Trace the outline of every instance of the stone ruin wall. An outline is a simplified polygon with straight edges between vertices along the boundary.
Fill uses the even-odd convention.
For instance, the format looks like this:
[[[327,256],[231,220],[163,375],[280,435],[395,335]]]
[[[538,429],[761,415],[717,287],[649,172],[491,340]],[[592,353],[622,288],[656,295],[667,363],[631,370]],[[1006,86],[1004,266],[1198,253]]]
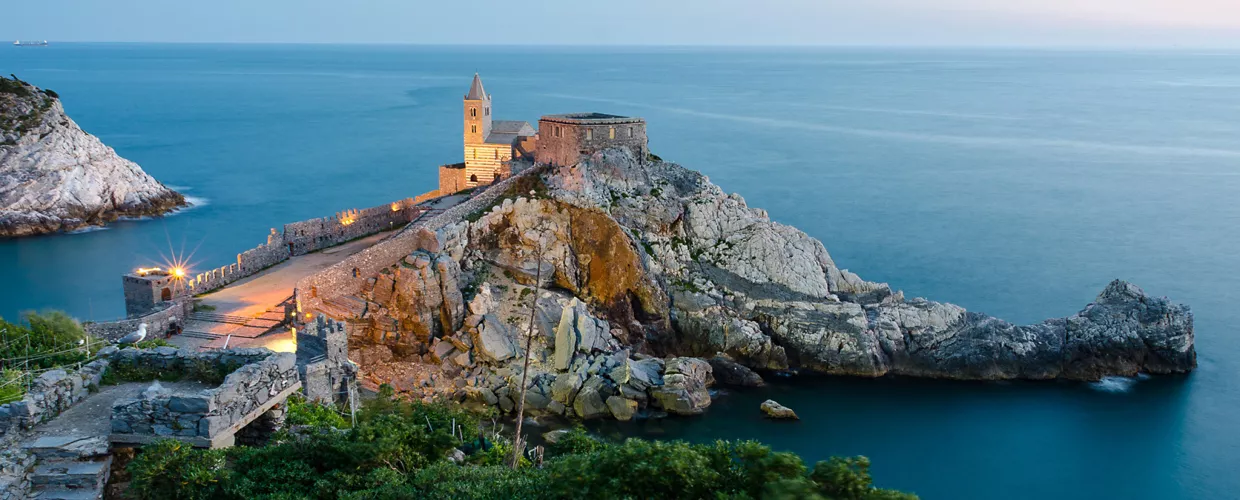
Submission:
[[[141,398],[118,400],[112,407],[112,438],[131,436],[183,438],[197,445],[202,445],[229,433],[238,431],[251,413],[261,409],[274,398],[283,397],[300,387],[295,353],[273,353],[265,349],[235,349],[206,352],[181,351],[168,346],[147,350],[128,348],[110,355],[113,366],[129,365],[148,369],[152,368],[180,372],[209,369],[223,371],[232,370],[218,387],[190,393],[163,393],[149,399]]]
[[[418,249],[421,229],[437,231],[448,225],[464,220],[469,214],[492,207],[515,181],[538,170],[526,169],[520,173],[491,185],[475,195],[469,200],[425,221],[404,229],[401,233],[349,257],[328,268],[299,280],[294,290],[299,312],[319,312],[323,300],[359,293],[367,279],[396,264]]]
[[[356,380],[358,368],[349,360],[347,349],[348,327],[345,322],[328,319],[321,314],[303,328],[296,331],[297,353],[297,364],[300,371],[307,400],[345,404]]]
[[[53,369],[40,374],[34,381],[23,399],[0,406],[0,447],[7,446],[9,440],[14,439],[20,430],[27,430],[40,423],[48,421],[87,397],[91,388],[98,387],[103,373],[110,363],[105,359],[98,359],[82,366],[76,371]]]
[[[107,322],[90,322],[82,324],[85,332],[92,336],[109,341],[115,341],[138,330],[140,324],[145,322],[148,326],[148,336],[155,337],[164,332],[168,331],[171,325],[184,325],[186,319],[193,310],[193,300],[189,297],[181,297],[169,302],[165,302],[157,305],[155,310],[142,316],[122,320]]]

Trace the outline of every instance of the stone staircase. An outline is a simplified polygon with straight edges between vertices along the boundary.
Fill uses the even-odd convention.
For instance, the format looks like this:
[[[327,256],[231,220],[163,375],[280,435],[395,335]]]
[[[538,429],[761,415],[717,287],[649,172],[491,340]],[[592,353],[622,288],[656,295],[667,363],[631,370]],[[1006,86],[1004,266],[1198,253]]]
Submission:
[[[37,438],[23,447],[37,459],[34,469],[30,476],[31,498],[42,500],[97,500],[103,498],[104,488],[109,477],[112,460],[105,437],[89,437],[52,435]]]

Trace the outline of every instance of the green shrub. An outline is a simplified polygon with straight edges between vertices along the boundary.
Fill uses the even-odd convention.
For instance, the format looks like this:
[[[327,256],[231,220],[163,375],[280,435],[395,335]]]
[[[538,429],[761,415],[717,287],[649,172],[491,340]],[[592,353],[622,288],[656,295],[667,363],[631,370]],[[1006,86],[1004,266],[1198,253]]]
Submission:
[[[159,347],[174,347],[171,343],[164,339],[152,338],[134,344],[135,347],[139,349],[153,349]]]
[[[546,454],[551,457],[570,454],[590,453],[602,448],[605,444],[596,438],[589,435],[583,427],[577,427],[566,433],[560,436],[555,443],[550,443],[546,445]]]
[[[24,396],[25,390],[25,378],[23,373],[19,370],[7,369],[0,372],[0,404],[4,404],[20,400]]]
[[[349,427],[349,423],[337,410],[333,405],[306,401],[304,397],[299,394],[294,394],[288,398],[286,425],[296,426],[330,427],[342,429]]]
[[[131,476],[131,481],[126,495],[132,499],[145,500],[210,499],[219,497],[221,484],[227,477],[223,452],[216,450],[197,450],[182,442],[170,439],[159,441],[146,445],[130,464],[127,469]]]
[[[58,311],[48,311],[43,313],[23,312],[21,323],[11,323],[0,319],[0,357],[14,363],[28,361],[30,370],[54,368],[87,361],[93,354],[92,350],[102,346],[101,342],[88,336],[80,324],[66,313]]]
[[[417,498],[436,499],[721,498],[726,499],[910,500],[915,496],[873,487],[865,457],[820,461],[810,473],[800,458],[753,442],[718,442],[711,444],[646,441],[634,438],[615,445],[595,440],[579,428],[560,439],[542,468],[506,466],[511,446],[503,441],[479,448],[464,466],[452,463],[444,457],[454,447],[469,448],[452,429],[454,419],[471,442],[478,431],[476,419],[453,405],[412,403],[392,398],[390,388],[384,387],[379,398],[367,403],[358,416],[357,426],[347,431],[326,430],[282,436],[262,448],[232,448],[226,452],[189,449],[164,442],[151,445],[128,466],[135,479],[129,491],[132,498],[300,499],[307,498],[364,500]],[[289,405],[312,422],[320,414],[301,400]]]

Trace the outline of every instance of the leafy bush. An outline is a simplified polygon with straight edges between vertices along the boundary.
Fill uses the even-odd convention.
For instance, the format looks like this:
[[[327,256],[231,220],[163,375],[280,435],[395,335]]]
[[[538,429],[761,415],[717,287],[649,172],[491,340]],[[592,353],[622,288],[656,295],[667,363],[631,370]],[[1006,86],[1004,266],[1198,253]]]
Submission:
[[[19,400],[24,396],[25,382],[25,378],[22,372],[17,370],[8,369],[0,372],[0,404],[8,403]]]
[[[288,398],[286,424],[290,426],[301,426],[330,427],[342,429],[349,427],[349,423],[337,410],[333,405],[306,401],[300,394],[294,394]]]
[[[282,436],[264,448],[231,448],[228,452],[192,450],[164,442],[148,446],[128,467],[134,478],[128,496],[139,499],[156,498],[284,499],[303,498],[366,500],[416,498],[439,499],[711,498],[756,499],[909,500],[916,496],[872,487],[866,458],[834,459],[818,463],[811,472],[795,454],[776,452],[758,442],[718,442],[709,445],[630,439],[618,444],[600,442],[579,429],[563,436],[541,468],[526,466],[514,469],[504,465],[512,446],[504,441],[487,446],[466,446],[478,432],[477,419],[452,405],[412,403],[394,399],[387,387],[377,399],[368,403],[359,413],[357,426],[349,430],[329,430]],[[300,411],[308,421],[316,421],[322,411],[299,400],[290,404],[290,415]],[[452,448],[477,448],[467,464],[459,465],[445,459]]]
[[[0,357],[11,364],[17,364],[26,361],[30,370],[53,368],[87,361],[93,353],[87,350],[101,347],[101,342],[88,336],[80,324],[66,313],[58,311],[48,311],[43,313],[28,312],[23,314],[21,323],[11,323],[0,319]]]
[[[221,492],[220,485],[227,480],[228,472],[225,466],[224,453],[219,450],[197,450],[184,443],[174,440],[161,440],[145,446],[138,457],[130,463],[127,469],[131,476],[131,482],[127,492],[129,497],[140,500],[216,499]]]

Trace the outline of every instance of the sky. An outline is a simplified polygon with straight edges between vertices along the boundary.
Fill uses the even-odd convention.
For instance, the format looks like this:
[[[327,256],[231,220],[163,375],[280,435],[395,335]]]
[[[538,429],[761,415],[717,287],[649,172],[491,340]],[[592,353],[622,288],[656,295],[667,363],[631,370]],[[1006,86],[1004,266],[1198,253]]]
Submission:
[[[1135,46],[1201,46],[1240,47],[1240,0],[614,0],[452,0],[221,0],[199,1],[155,0],[15,0],[6,4],[0,23],[0,38],[66,41],[357,43],[576,45],[720,45]]]

